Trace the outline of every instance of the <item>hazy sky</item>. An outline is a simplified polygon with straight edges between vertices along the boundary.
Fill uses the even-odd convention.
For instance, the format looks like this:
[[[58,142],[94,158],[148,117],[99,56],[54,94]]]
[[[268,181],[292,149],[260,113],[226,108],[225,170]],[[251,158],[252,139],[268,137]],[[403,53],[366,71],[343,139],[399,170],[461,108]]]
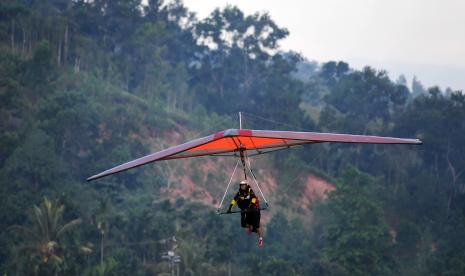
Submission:
[[[306,58],[320,62],[332,60],[345,60],[353,67],[358,69],[366,65],[387,70],[394,81],[402,73],[410,80],[415,74],[425,86],[439,85],[443,88],[450,87],[455,90],[465,90],[465,0],[305,0],[184,0],[185,5],[192,11],[196,12],[199,18],[205,18],[215,7],[223,7],[228,4],[237,6],[248,15],[257,12],[268,12],[278,25],[289,29],[290,35],[281,44],[282,48],[294,50],[303,54]]]

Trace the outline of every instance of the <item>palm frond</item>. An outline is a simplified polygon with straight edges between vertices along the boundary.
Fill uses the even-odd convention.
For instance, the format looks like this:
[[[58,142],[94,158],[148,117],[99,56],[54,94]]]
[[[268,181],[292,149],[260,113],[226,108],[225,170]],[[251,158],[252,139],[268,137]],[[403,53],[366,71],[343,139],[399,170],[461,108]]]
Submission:
[[[17,232],[25,238],[33,241],[40,242],[41,238],[38,234],[31,230],[23,226],[18,225],[14,225],[7,228],[10,230]]]
[[[69,230],[78,225],[81,223],[81,219],[75,219],[68,223],[63,226],[57,233],[57,237],[59,237]]]
[[[34,219],[39,227],[40,236],[43,237],[45,237],[47,231],[46,228],[47,228],[46,223],[44,220],[44,216],[43,212],[39,207],[34,205],[33,208]]]
[[[62,204],[60,207],[55,209],[52,215],[53,215],[51,218],[51,232],[54,238],[57,238],[58,236],[59,228],[58,226],[61,219],[62,219],[64,210],[64,206]]]

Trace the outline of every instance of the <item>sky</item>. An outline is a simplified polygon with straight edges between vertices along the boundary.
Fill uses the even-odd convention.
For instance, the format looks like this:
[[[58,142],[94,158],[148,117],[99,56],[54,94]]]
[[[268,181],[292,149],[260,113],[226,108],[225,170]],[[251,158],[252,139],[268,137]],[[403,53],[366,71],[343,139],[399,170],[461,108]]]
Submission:
[[[230,4],[238,7],[247,14],[268,12],[278,26],[287,28],[291,34],[280,43],[283,50],[291,50],[301,53],[306,59],[322,62],[342,60],[349,63],[352,68],[359,69],[369,65],[377,69],[387,70],[392,80],[396,80],[400,74],[404,74],[410,82],[414,75],[427,87],[438,85],[443,89],[447,87],[465,92],[465,0],[316,0],[184,0],[185,5],[201,19],[205,18],[216,8]]]

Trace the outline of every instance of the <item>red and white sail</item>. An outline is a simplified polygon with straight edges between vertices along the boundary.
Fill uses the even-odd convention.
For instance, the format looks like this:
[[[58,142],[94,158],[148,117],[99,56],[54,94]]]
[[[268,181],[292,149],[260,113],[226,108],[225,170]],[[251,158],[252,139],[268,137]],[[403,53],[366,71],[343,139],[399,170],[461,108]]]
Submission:
[[[309,132],[277,131],[263,130],[235,129],[228,129],[208,136],[190,141],[137,159],[117,166],[95,175],[88,178],[88,181],[96,179],[117,173],[153,162],[164,160],[202,156],[239,156],[241,151],[246,152],[247,156],[252,156],[295,146],[300,145],[327,142],[350,143],[383,144],[423,144],[419,139],[408,139],[402,138],[344,134]]]

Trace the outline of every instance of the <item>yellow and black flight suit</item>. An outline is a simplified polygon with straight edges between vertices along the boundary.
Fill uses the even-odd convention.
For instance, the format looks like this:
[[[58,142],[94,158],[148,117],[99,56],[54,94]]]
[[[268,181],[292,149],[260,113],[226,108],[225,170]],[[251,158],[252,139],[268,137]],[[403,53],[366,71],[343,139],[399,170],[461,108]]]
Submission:
[[[253,226],[252,232],[257,232],[257,230],[260,226],[260,219],[261,215],[260,214],[259,201],[257,197],[250,186],[248,184],[247,189],[243,190],[239,188],[239,190],[232,201],[229,207],[229,211],[236,203],[241,210],[241,227],[247,228],[251,225]]]

